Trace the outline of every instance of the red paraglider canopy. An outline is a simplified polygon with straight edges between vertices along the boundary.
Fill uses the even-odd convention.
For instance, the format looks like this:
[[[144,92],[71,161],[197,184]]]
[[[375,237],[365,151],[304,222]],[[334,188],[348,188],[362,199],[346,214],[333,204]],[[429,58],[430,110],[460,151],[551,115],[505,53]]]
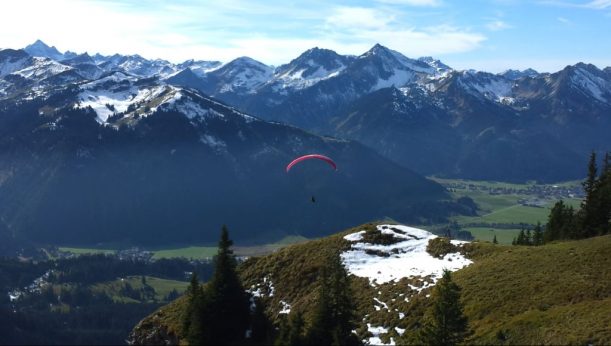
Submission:
[[[288,173],[293,166],[302,161],[312,159],[318,159],[326,162],[336,170],[337,170],[337,167],[334,161],[328,157],[323,155],[317,154],[308,154],[310,155],[305,155],[297,158],[288,164],[286,168],[286,172]]]

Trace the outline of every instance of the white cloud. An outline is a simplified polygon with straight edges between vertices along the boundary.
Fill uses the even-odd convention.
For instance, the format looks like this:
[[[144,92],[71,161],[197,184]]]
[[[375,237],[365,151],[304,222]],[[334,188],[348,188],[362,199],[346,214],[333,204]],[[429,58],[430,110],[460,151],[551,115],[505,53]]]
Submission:
[[[512,26],[501,20],[498,19],[488,22],[486,25],[487,28],[492,31],[498,31],[506,29],[512,28]]]
[[[584,5],[586,6],[585,7],[597,9],[606,9],[610,7],[611,7],[611,0],[593,0]]]
[[[429,6],[434,7],[439,6],[443,3],[442,2],[441,0],[375,0],[380,3],[393,4],[401,5],[418,6]]]
[[[340,7],[335,9],[334,13],[327,17],[325,21],[328,26],[351,29],[378,29],[386,27],[391,22],[395,20],[394,14],[390,13],[386,13],[378,9],[358,7]]]
[[[144,6],[124,0],[89,1],[67,0],[43,1],[21,0],[3,3],[3,17],[0,23],[0,48],[20,48],[40,39],[62,51],[69,50],[79,53],[83,52],[109,54],[139,54],[147,58],[163,58],[177,63],[190,58],[227,61],[237,57],[247,55],[268,64],[286,63],[304,51],[315,46],[332,49],[343,54],[361,54],[377,42],[413,57],[464,52],[477,49],[487,37],[461,28],[441,25],[423,28],[415,27],[407,22],[403,12],[393,7],[336,7],[323,3],[315,11],[309,6],[294,8],[289,4],[284,7],[239,0],[229,0],[213,6],[203,6],[198,2],[187,0],[154,6]],[[433,6],[442,3],[436,0],[411,0],[412,5]],[[286,20],[268,20],[284,14]]]
[[[584,3],[582,2],[577,3],[575,2],[559,0],[543,0],[538,3],[549,5],[559,6],[563,7],[584,8],[600,10],[604,10],[611,7],[611,0],[592,0]]]
[[[562,23],[565,24],[572,24],[572,23],[569,19],[562,17],[557,17],[557,20]]]
[[[463,52],[477,49],[486,38],[481,34],[443,24],[430,27],[418,28],[411,26],[400,18],[400,13],[396,11],[355,7],[338,7],[327,18],[325,27],[322,36],[335,39],[336,45],[343,46],[337,42],[359,42],[359,45],[353,45],[352,48],[361,47],[365,44],[369,47],[377,43],[393,48],[409,56],[417,57],[425,55],[433,55]],[[357,52],[356,51],[342,52],[350,54],[362,54],[362,50]]]

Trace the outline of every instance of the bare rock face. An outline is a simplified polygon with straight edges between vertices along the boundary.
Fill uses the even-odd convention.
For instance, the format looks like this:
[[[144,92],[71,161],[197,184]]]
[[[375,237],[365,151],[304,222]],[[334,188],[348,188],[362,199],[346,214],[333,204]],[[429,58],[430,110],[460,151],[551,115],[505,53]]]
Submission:
[[[160,323],[158,313],[144,319],[137,324],[129,335],[127,340],[126,340],[129,345],[179,345],[179,338],[173,331],[169,331],[167,327]]]

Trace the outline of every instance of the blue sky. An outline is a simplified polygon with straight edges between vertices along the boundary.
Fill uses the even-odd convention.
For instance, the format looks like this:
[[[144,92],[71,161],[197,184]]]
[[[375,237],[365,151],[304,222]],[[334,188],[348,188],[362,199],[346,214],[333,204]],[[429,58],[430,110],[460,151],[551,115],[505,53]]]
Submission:
[[[499,72],[508,68],[534,68],[540,71],[553,72],[580,61],[592,63],[601,68],[611,65],[611,0],[377,0],[373,1],[313,0],[308,1],[274,0],[259,1],[249,0],[198,1],[188,0],[161,1],[101,0],[21,0],[2,3],[3,18],[0,22],[0,48],[21,48],[39,38],[62,51],[138,54],[148,58],[161,58],[176,62],[192,59],[228,61],[246,55],[268,64],[277,65],[288,62],[304,51],[315,46],[332,49],[342,54],[361,54],[377,43],[401,52],[409,57],[432,56],[457,69],[474,69]]]

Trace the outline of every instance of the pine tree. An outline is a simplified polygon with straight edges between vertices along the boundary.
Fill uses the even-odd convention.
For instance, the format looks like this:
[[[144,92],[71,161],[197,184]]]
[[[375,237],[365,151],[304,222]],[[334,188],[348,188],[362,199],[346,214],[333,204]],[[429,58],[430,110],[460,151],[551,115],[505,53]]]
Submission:
[[[538,222],[533,231],[532,244],[532,245],[537,246],[543,245],[543,233],[542,229],[541,224],[542,223]]]
[[[329,328],[333,325],[332,309],[330,288],[328,285],[328,272],[326,268],[322,268],[321,273],[319,274],[318,297],[311,324],[308,330],[307,337],[306,337],[308,345],[330,345],[332,342],[332,336]]]
[[[189,302],[183,323],[183,330],[187,336],[188,344],[211,344],[218,345],[233,344],[243,340],[249,321],[249,301],[237,275],[236,270],[237,263],[231,248],[232,242],[229,238],[227,228],[223,226],[219,243],[218,253],[215,259],[215,271],[213,277],[203,290],[197,281],[196,275],[194,274],[187,292],[189,296]]]
[[[319,276],[319,296],[310,327],[306,336],[306,343],[313,345],[357,345],[361,343],[351,331],[355,329],[353,305],[351,297],[350,282],[346,271],[341,262],[338,254],[334,254],[326,267],[323,267]]]
[[[305,324],[302,313],[298,311],[293,311],[287,317],[286,315],[281,317],[279,332],[274,344],[278,346],[298,346],[306,344],[304,333],[304,328]]]
[[[199,283],[196,272],[194,272],[191,277],[190,284],[187,289],[186,292],[188,299],[187,308],[184,315],[182,323],[183,332],[190,344],[199,344],[202,337],[202,327],[203,327],[200,314],[201,314],[201,308],[203,296],[203,292]]]
[[[443,276],[437,283],[433,290],[431,297],[433,305],[427,312],[424,325],[420,333],[419,338],[421,343],[427,345],[455,345],[461,342],[469,334],[468,325],[468,321],[463,312],[463,308],[460,302],[460,288],[452,280],[450,271],[444,270]]]
[[[579,238],[580,236],[576,230],[578,229],[574,222],[575,216],[574,210],[571,205],[567,207],[562,201],[558,201],[552,208],[548,217],[548,221],[544,235],[543,233],[544,242],[549,242],[554,240],[570,238]]]
[[[297,311],[290,314],[289,323],[289,333],[288,337],[289,345],[296,346],[304,345],[304,328],[305,324],[302,313]]]
[[[205,293],[206,297],[204,311],[207,325],[204,335],[204,344],[231,344],[243,339],[249,322],[249,300],[236,272],[237,262],[230,247],[234,244],[229,238],[227,227],[223,225],[216,258],[214,275],[206,287]]]
[[[596,201],[597,209],[596,214],[594,218],[597,231],[597,234],[602,235],[609,233],[611,230],[611,157],[607,151],[604,158],[603,165],[598,180],[597,188],[594,193]]]
[[[498,241],[495,233],[493,239],[492,243],[494,244],[498,244]]]
[[[275,338],[274,343],[275,346],[283,346],[290,345],[289,337],[290,331],[290,326],[288,322],[288,316],[284,315],[279,317],[281,318],[280,319],[278,328],[278,332]]]
[[[523,246],[524,245],[532,245],[532,235],[530,229],[527,229],[525,233],[524,242]]]
[[[582,183],[585,193],[585,197],[582,203],[580,216],[581,214],[581,233],[578,238],[584,238],[596,235],[596,216],[598,213],[598,202],[596,193],[598,182],[596,159],[596,153],[592,150],[588,166],[588,174],[586,180]]]
[[[525,245],[525,236],[524,229],[522,228],[519,233],[516,241],[516,245]]]
[[[270,322],[265,313],[265,307],[261,300],[257,299],[253,297],[254,301],[254,308],[252,312],[251,325],[251,333],[250,342],[255,344],[266,345],[271,344],[272,338],[272,329],[273,327]]]

